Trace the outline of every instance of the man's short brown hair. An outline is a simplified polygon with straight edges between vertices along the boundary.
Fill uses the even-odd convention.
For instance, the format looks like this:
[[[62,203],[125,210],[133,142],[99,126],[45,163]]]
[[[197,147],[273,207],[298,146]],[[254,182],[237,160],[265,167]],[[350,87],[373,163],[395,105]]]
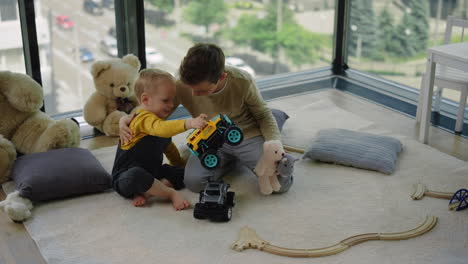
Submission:
[[[183,83],[190,85],[195,85],[207,80],[212,83],[217,83],[224,71],[225,60],[225,56],[221,48],[214,44],[206,43],[198,43],[189,49],[181,64],[179,69],[180,79]]]
[[[139,72],[139,76],[135,84],[135,89],[134,87],[135,94],[139,103],[141,103],[141,96],[144,92],[148,93],[155,92],[157,89],[158,83],[163,80],[167,80],[171,81],[175,83],[175,78],[169,73],[165,71],[158,69],[145,69]]]

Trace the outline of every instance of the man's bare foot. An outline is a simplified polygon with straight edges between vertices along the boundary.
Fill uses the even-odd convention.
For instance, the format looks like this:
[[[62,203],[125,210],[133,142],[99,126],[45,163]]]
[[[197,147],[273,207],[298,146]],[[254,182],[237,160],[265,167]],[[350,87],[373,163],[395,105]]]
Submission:
[[[178,210],[182,210],[187,208],[191,205],[189,201],[187,200],[176,191],[174,191],[170,198],[172,202],[174,209]]]
[[[173,188],[173,185],[166,179],[164,178],[160,180],[161,182],[162,183],[166,186],[172,188]]]
[[[145,196],[141,195],[135,195],[133,199],[133,205],[137,207],[140,207],[145,205],[147,198]]]

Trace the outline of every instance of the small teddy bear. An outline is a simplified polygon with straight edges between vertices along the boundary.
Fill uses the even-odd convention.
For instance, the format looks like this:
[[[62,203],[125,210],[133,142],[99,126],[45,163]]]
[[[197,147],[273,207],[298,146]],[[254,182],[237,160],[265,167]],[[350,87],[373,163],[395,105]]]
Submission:
[[[269,195],[274,191],[279,191],[281,187],[277,177],[278,174],[277,169],[278,163],[282,158],[285,154],[281,141],[277,140],[272,140],[264,142],[263,147],[263,153],[256,166],[254,170],[255,173],[258,177],[260,192],[265,195]]]
[[[292,175],[294,171],[294,163],[299,160],[299,159],[295,157],[288,153],[285,153],[285,154],[278,164],[277,169],[278,175],[281,177],[288,177]]]
[[[138,104],[137,100],[134,94],[134,84],[137,78],[141,65],[137,57],[129,53],[121,59],[113,59],[94,62],[91,68],[91,73],[93,78],[96,91],[89,98],[83,109],[83,113],[85,121],[108,136],[119,136],[119,121],[121,117],[130,113]]]

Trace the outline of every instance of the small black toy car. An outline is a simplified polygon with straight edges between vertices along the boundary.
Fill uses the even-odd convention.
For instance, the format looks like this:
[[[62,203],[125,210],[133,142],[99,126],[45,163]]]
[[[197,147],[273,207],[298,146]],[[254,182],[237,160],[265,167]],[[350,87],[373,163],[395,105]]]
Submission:
[[[204,190],[200,192],[199,203],[196,203],[193,214],[195,219],[210,219],[211,221],[222,222],[226,222],[230,220],[232,216],[232,207],[234,207],[234,197],[235,193],[228,191],[230,185],[225,183],[222,181],[209,181]]]
[[[187,144],[192,154],[198,156],[203,167],[207,169],[214,169],[219,165],[220,161],[217,151],[225,142],[233,146],[241,143],[243,139],[243,134],[241,129],[235,124],[224,114],[221,114],[206,122],[208,124],[202,129],[195,129],[187,138]]]

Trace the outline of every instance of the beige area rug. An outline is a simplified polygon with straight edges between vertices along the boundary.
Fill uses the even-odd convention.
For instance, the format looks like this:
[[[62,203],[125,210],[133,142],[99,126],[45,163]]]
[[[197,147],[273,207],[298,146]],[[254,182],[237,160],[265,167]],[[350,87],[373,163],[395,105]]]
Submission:
[[[249,171],[242,169],[231,172],[227,178],[236,194],[237,204],[234,209],[232,221],[225,223],[215,223],[193,219],[192,209],[176,213],[168,203],[155,201],[145,208],[136,208],[113,192],[104,193],[42,204],[34,209],[33,218],[24,223],[48,263],[112,264],[127,263],[192,263],[196,264],[237,263],[405,263],[468,263],[468,210],[459,212],[447,211],[448,201],[426,197],[419,201],[410,200],[411,184],[421,181],[434,190],[450,191],[468,187],[468,163],[454,158],[415,141],[394,135],[400,138],[404,145],[395,174],[388,176],[380,173],[336,165],[319,163],[303,160],[296,163],[295,182],[290,191],[281,195],[263,196],[259,193],[256,180]],[[283,133],[285,143],[298,146],[305,146],[321,128],[337,127],[383,134],[387,133],[380,126],[342,109],[327,99],[327,94],[339,91],[326,91],[296,96],[271,102],[270,105],[285,110],[292,117],[286,123]],[[251,249],[241,252],[232,251],[230,247],[241,227],[247,225],[255,229],[260,236],[275,245],[294,248],[317,248],[329,246],[349,236],[372,232],[397,232],[415,227],[424,220],[427,214],[439,217],[439,223],[431,232],[413,239],[404,241],[372,241],[357,245],[337,255],[311,259],[297,259],[278,256]],[[116,147],[98,149],[94,153],[107,169],[111,168]],[[198,195],[186,190],[182,191],[194,204],[197,200]],[[182,142],[184,138],[180,135],[175,141]]]

